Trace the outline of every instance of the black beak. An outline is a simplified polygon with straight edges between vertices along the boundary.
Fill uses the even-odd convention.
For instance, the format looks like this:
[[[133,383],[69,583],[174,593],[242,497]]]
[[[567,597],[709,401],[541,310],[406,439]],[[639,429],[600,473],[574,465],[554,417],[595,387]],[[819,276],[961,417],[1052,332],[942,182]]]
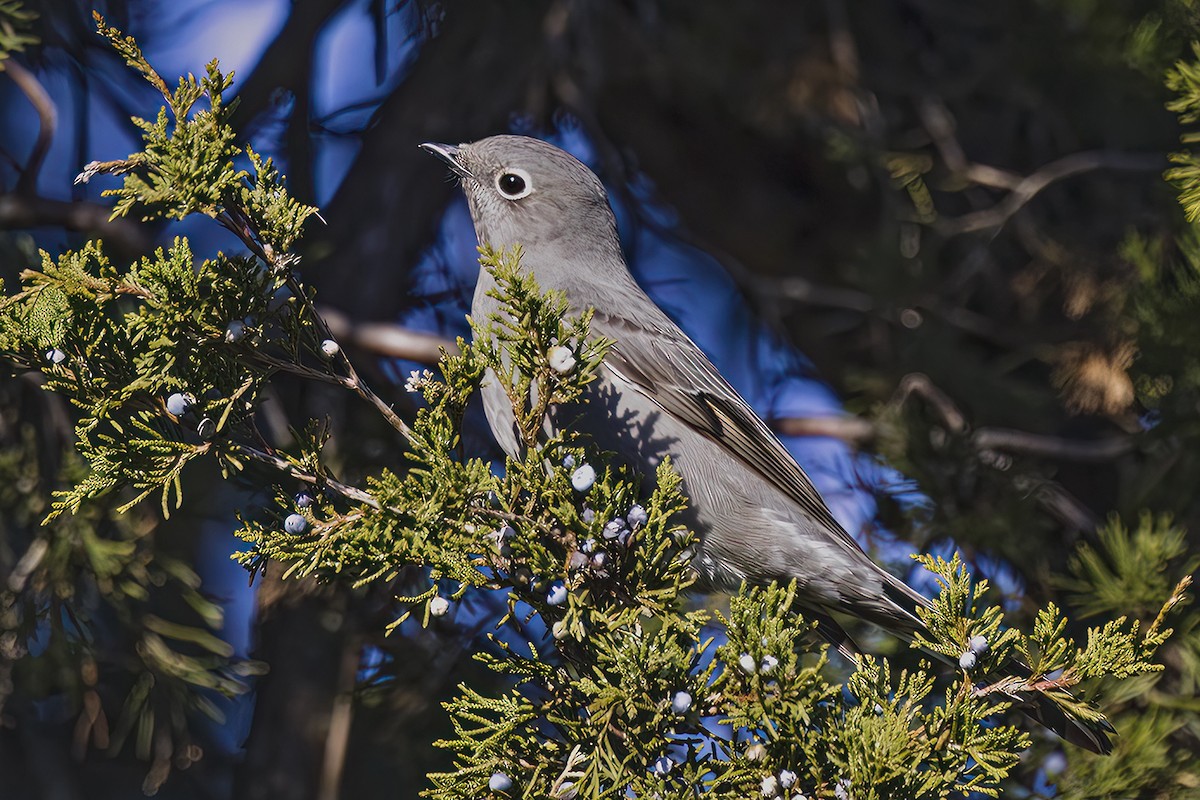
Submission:
[[[461,147],[455,145],[431,142],[421,143],[420,148],[434,155],[447,164],[452,171],[460,177],[466,179],[475,177],[463,165],[460,160]]]

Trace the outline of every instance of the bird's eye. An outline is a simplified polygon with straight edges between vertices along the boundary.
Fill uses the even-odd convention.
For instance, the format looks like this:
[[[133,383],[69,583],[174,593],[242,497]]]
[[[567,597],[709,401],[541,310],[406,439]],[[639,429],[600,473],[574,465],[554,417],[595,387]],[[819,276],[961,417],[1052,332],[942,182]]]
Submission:
[[[496,185],[499,192],[505,197],[512,200],[520,199],[530,194],[532,190],[532,185],[528,173],[519,169],[506,169],[499,174],[496,180]]]

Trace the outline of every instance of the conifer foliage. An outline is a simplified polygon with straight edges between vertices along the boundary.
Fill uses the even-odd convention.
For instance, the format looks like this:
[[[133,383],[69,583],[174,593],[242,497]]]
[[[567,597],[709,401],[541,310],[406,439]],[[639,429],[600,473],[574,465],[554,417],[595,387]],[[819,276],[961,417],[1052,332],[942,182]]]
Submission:
[[[139,664],[113,739],[135,738],[138,752],[155,760],[150,789],[186,754],[188,715],[213,708],[202,690],[238,693],[259,665],[234,660],[213,630],[220,622],[189,569],[153,552],[150,520],[179,508],[193,461],[212,460],[230,478],[270,474],[277,483],[274,507],[245,510],[240,560],[253,574],[268,569],[357,585],[390,581],[407,568],[423,569],[422,590],[398,599],[395,627],[446,615],[470,590],[507,591],[512,620],[541,619],[550,635],[518,645],[498,638],[475,657],[504,679],[484,689],[463,684],[446,707],[454,733],[436,744],[453,753],[454,769],[430,775],[426,795],[435,798],[513,797],[928,798],[1001,793],[1034,740],[1008,711],[1030,700],[1047,699],[1070,716],[1095,723],[1116,712],[1119,754],[1160,747],[1174,726],[1196,724],[1167,709],[1134,716],[1163,670],[1154,657],[1178,622],[1193,639],[1195,616],[1177,613],[1194,564],[1170,521],[1146,517],[1132,531],[1113,519],[1097,546],[1080,549],[1066,584],[1083,614],[1102,618],[1078,637],[1061,609],[1047,603],[1028,632],[1012,625],[958,559],[922,558],[942,589],[923,618],[930,633],[913,643],[924,654],[911,669],[865,655],[839,678],[787,586],[745,586],[720,614],[698,609],[690,598],[697,538],[678,522],[687,501],[669,462],[660,467],[650,490],[574,431],[545,432],[554,406],[580,401],[612,342],[590,335],[588,314],[572,318],[563,295],[542,291],[520,267],[520,252],[481,251],[481,266],[494,274],[506,313],[473,323],[474,339],[409,381],[425,405],[406,422],[369,388],[314,308],[312,292],[296,278],[294,248],[317,209],[294,201],[270,159],[238,145],[226,96],[233,81],[215,63],[171,86],[147,62],[134,41],[97,18],[99,32],[164,98],[155,117],[138,121],[145,147],[127,158],[89,164],[79,179],[118,174],[113,214],[149,221],[203,214],[238,237],[247,253],[201,258],[183,238],[132,264],[113,263],[99,242],[40,261],[0,302],[0,350],[15,367],[44,375],[44,389],[68,399],[74,411],[74,447],[60,474],[37,476],[42,483],[62,482],[51,506],[25,509],[43,525],[1,597],[0,624],[19,663],[38,624],[61,625],[83,573],[139,634]],[[281,374],[323,382],[356,394],[389,421],[408,462],[405,471],[382,470],[358,486],[342,481],[322,455],[327,433],[316,421],[286,449],[269,445],[256,417],[267,387]],[[484,379],[498,380],[511,400],[523,451],[497,476],[486,461],[461,455],[461,421],[469,400]],[[1071,754],[1083,764],[1061,791],[1079,798],[1118,786],[1112,762]],[[179,593],[202,619],[190,625],[141,613],[149,586]],[[88,638],[60,630],[54,641],[87,664]],[[1182,768],[1168,755],[1152,779],[1170,787]],[[3,470],[28,469],[27,448],[0,463]],[[1123,777],[1122,791],[1141,791],[1140,778]],[[1182,685],[1162,688],[1163,697],[1188,691]],[[297,503],[297,481],[312,492]]]

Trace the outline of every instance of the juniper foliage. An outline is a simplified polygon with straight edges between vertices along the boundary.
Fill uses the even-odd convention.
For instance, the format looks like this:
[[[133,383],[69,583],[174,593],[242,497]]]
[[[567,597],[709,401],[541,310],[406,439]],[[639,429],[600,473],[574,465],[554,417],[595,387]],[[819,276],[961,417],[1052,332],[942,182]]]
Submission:
[[[42,372],[46,389],[72,402],[76,456],[50,509],[29,509],[43,518],[42,544],[5,595],[5,630],[26,646],[40,620],[56,624],[80,574],[124,595],[113,607],[132,616],[146,584],[168,580],[212,626],[218,622],[186,569],[144,549],[137,522],[179,507],[192,463],[211,459],[229,478],[258,478],[269,468],[276,485],[274,506],[245,512],[243,565],[359,585],[387,581],[407,567],[423,569],[423,590],[398,599],[397,627],[412,613],[424,624],[475,588],[507,592],[510,612],[498,625],[540,616],[551,636],[518,647],[500,640],[475,656],[508,682],[495,694],[465,685],[446,707],[455,733],[437,745],[453,752],[455,769],[430,775],[429,797],[745,797],[932,798],[1002,792],[1032,740],[1004,715],[1021,699],[1045,696],[1080,719],[1099,720],[1108,699],[1135,710],[1162,669],[1151,659],[1171,633],[1165,618],[1181,601],[1192,568],[1159,522],[1144,520],[1133,537],[1114,520],[1103,550],[1080,551],[1070,589],[1088,597],[1084,612],[1115,616],[1076,638],[1056,605],[1043,607],[1029,633],[1010,623],[958,560],[921,559],[942,585],[914,647],[955,664],[975,644],[975,666],[895,668],[888,659],[863,657],[840,682],[795,602],[795,586],[746,586],[728,599],[728,611],[714,616],[689,600],[696,536],[677,522],[686,503],[677,473],[665,462],[651,481],[621,469],[573,430],[548,433],[543,421],[555,405],[581,400],[612,342],[590,336],[588,314],[572,318],[563,295],[543,291],[520,268],[520,252],[481,251],[481,266],[494,274],[506,313],[473,323],[475,338],[409,383],[426,404],[408,424],[368,388],[313,307],[313,296],[295,275],[295,245],[316,209],[294,201],[270,161],[247,149],[244,167],[225,96],[233,81],[212,61],[203,77],[185,76],[173,90],[148,64],[134,41],[97,19],[99,31],[164,98],[154,120],[138,120],[145,147],[124,159],[90,164],[81,177],[121,175],[113,214],[149,221],[204,213],[239,237],[249,254],[198,258],[183,238],[132,265],[111,263],[99,242],[41,261],[0,304],[0,350],[17,369]],[[236,662],[209,631],[142,614],[144,678],[133,684],[115,738],[134,735],[140,753],[155,752],[158,783],[176,750],[158,743],[164,715],[181,731],[190,710],[213,710],[200,690],[238,692],[251,665]],[[282,373],[343,387],[374,407],[392,424],[409,463],[404,471],[383,470],[358,487],[341,481],[323,455],[326,432],[315,423],[286,446],[267,446],[256,415],[268,385]],[[488,374],[509,392],[523,449],[498,478],[485,461],[460,455],[463,409]],[[1164,577],[1141,586],[1136,616],[1095,588],[1142,559]],[[1159,747],[1169,732],[1165,713],[1131,729],[1121,747]],[[1079,796],[1113,783],[1101,761],[1069,788]],[[311,485],[317,501],[298,509],[288,486]],[[86,636],[62,632],[61,647],[87,651]],[[187,397],[183,414],[167,408],[172,393]],[[566,369],[550,352],[566,347],[574,363]],[[1154,780],[1177,777],[1167,756]],[[1005,672],[1016,660],[1028,667],[1023,678]],[[30,469],[17,450],[13,468]]]

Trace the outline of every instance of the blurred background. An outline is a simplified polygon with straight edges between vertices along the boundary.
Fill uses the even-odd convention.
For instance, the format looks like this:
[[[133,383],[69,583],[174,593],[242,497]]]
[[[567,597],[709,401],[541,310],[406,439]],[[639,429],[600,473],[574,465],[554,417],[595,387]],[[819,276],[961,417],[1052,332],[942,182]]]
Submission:
[[[92,7],[136,39],[168,83],[216,58],[236,75],[237,127],[256,150],[275,157],[297,198],[320,206],[324,222],[310,224],[299,267],[333,326],[383,397],[411,411],[402,376],[435,360],[439,342],[462,334],[477,267],[467,209],[442,165],[416,148],[423,141],[463,142],[509,131],[544,137],[574,152],[607,182],[634,276],[701,346],[793,450],[848,529],[880,560],[905,575],[910,552],[960,550],[1017,616],[1059,594],[1072,551],[1113,514],[1134,526],[1146,511],[1196,530],[1200,476],[1200,247],[1163,173],[1182,135],[1163,76],[1200,35],[1200,12],[1190,0],[1013,0],[1003,3],[909,0],[702,2],[698,0],[293,0],[83,2],[0,2],[0,30],[27,11],[28,40],[0,68],[0,271],[11,285],[21,270],[99,235],[114,259],[131,259],[184,234],[199,255],[238,249],[239,242],[203,218],[157,228],[108,219],[103,180],[72,182],[88,161],[120,158],[140,148],[130,116],[153,117],[161,99],[95,35]],[[231,561],[238,510],[266,502],[265,484],[231,486],[198,471],[183,510],[164,523],[151,507],[120,516],[108,509],[41,532],[49,492],[73,473],[71,411],[27,373],[0,381],[0,795],[16,798],[308,798],[416,796],[426,772],[451,762],[429,744],[446,726],[439,704],[459,681],[495,680],[466,657],[493,621],[497,598],[470,595],[442,625],[381,636],[396,611],[389,586],[355,590],[249,576]],[[328,453],[350,481],[401,460],[392,430],[331,389],[284,383],[262,412],[281,443],[306,416],[327,417],[335,434]],[[1047,740],[1016,781],[1016,796],[1053,796],[1045,759],[1062,754]],[[1173,766],[1197,744],[1194,708],[1190,720],[1153,730]],[[493,452],[479,416],[469,420],[468,447]],[[1172,670],[1193,675],[1200,655],[1184,648]],[[861,631],[869,649],[886,652],[897,644]],[[1196,537],[1187,535],[1177,556],[1193,564]]]

